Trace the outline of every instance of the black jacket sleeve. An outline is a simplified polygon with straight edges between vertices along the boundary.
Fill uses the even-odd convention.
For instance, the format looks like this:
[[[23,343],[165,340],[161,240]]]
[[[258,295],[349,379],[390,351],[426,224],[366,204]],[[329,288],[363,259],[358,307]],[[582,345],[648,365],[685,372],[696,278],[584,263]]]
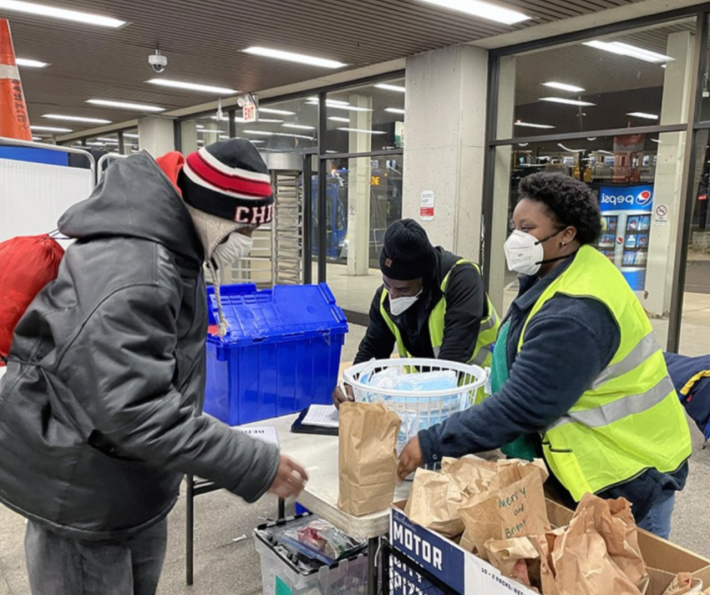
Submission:
[[[480,404],[453,415],[445,422],[420,432],[419,437],[423,455],[428,464],[445,456],[459,457],[468,454],[500,448],[521,435],[540,432],[567,413],[611,360],[619,345],[620,335],[617,325],[607,307],[596,300],[558,297],[547,303],[531,321],[527,329],[525,342],[512,367],[509,378],[500,391]]]
[[[124,453],[163,468],[210,479],[250,502],[260,498],[272,483],[279,465],[279,451],[275,446],[253,439],[208,416],[197,416],[173,382],[176,363],[173,355],[178,347],[176,313],[180,305],[179,295],[169,288],[157,285],[141,285],[128,288],[111,295],[91,316],[78,334],[63,363],[64,368],[75,372],[66,379],[69,389],[81,400],[92,427]]]
[[[473,265],[467,264],[460,264],[453,269],[446,287],[445,296],[447,304],[443,342],[439,356],[439,359],[464,363],[471,359],[476,345],[481,323],[486,307],[486,296],[482,278]]]
[[[353,364],[357,364],[368,361],[372,359],[386,359],[390,357],[394,349],[396,341],[394,334],[390,330],[381,314],[380,309],[381,296],[384,289],[380,288],[375,294],[370,309],[370,319],[367,331],[365,336],[361,342]]]

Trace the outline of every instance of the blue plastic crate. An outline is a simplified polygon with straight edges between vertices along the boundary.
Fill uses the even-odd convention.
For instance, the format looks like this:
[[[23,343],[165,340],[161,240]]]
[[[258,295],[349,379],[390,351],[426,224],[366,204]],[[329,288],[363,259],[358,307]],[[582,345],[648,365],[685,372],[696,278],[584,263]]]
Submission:
[[[223,312],[231,327],[225,337],[209,335],[207,341],[207,376],[204,411],[232,426],[298,412],[313,403],[329,404],[337,382],[341,352],[348,326],[344,315],[327,285],[321,285],[277,286],[270,290],[258,291],[253,284],[220,286],[220,292]],[[207,291],[211,324],[217,324],[217,306],[212,287]]]

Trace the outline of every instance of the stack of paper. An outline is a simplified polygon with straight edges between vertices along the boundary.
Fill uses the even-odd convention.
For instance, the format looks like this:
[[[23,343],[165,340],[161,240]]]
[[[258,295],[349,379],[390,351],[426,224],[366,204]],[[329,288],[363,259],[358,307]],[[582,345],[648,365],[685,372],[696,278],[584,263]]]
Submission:
[[[303,425],[331,428],[339,428],[339,416],[338,411],[334,405],[310,405],[308,412],[302,422]]]

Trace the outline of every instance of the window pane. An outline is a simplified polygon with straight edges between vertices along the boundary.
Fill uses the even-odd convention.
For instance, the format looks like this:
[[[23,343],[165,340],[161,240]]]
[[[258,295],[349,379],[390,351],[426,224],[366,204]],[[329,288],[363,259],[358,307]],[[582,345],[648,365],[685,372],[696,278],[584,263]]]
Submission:
[[[693,214],[690,232],[690,243],[688,249],[683,314],[680,339],[680,353],[687,355],[704,355],[708,353],[707,339],[710,328],[710,213],[708,202],[710,191],[710,154],[709,130],[701,130],[696,133],[697,158],[695,166],[694,191],[690,198],[693,202]]]
[[[686,123],[685,96],[690,84],[695,25],[695,17],[663,25],[606,36],[504,59],[500,90],[505,117],[499,124],[498,138],[509,138],[533,135],[644,126]],[[505,108],[505,98],[514,95],[514,106]]]
[[[327,132],[325,144],[327,151],[341,153],[362,153],[379,150],[396,149],[403,147],[404,137],[404,108],[405,102],[404,79],[396,79],[390,81],[329,93],[326,100],[327,122]]]
[[[326,200],[326,244],[324,253],[327,260],[327,281],[342,308],[367,313],[375,291],[381,284],[379,257],[386,228],[393,222],[401,218],[402,200],[402,161],[400,156],[374,158],[364,157],[341,160],[331,160],[327,161]],[[314,226],[314,256],[319,254],[315,226],[319,224],[316,215]],[[317,181],[313,183],[314,214],[316,214]],[[314,259],[314,280],[317,274],[317,266]]]
[[[517,294],[517,275],[507,270],[502,253],[502,245],[507,235],[518,196],[517,187],[522,178],[539,171],[564,173],[587,183],[600,201],[603,232],[596,247],[619,268],[651,317],[658,340],[662,345],[666,344],[673,263],[672,249],[679,220],[678,211],[682,185],[682,160],[685,148],[685,132],[648,135],[632,134],[614,137],[591,137],[576,141],[532,143],[498,148],[496,164],[495,221],[497,226],[492,233],[492,293],[498,305],[502,304],[505,312]]]
[[[108,152],[111,153],[118,152],[119,145],[118,136],[116,133],[109,133],[96,137],[92,137],[88,138],[86,143],[87,147],[95,150]]]
[[[124,154],[129,155],[137,152],[140,150],[139,141],[138,129],[136,128],[124,130],[123,134],[124,150]]]
[[[317,123],[318,113],[317,106],[310,105],[309,101],[305,98],[270,104],[268,100],[261,101],[259,109],[259,118],[257,122],[247,123],[243,121],[241,110],[237,110],[236,123],[237,136],[250,139],[261,151],[274,151],[278,152],[303,150],[317,148]]]

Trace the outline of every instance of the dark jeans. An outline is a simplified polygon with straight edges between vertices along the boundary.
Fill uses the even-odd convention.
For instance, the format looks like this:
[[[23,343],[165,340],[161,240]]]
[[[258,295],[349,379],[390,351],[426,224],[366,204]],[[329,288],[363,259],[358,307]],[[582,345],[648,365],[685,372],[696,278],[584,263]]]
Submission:
[[[60,535],[30,521],[27,525],[25,544],[27,566],[32,595],[155,595],[166,553],[167,533],[167,519],[125,541],[81,541]]]

